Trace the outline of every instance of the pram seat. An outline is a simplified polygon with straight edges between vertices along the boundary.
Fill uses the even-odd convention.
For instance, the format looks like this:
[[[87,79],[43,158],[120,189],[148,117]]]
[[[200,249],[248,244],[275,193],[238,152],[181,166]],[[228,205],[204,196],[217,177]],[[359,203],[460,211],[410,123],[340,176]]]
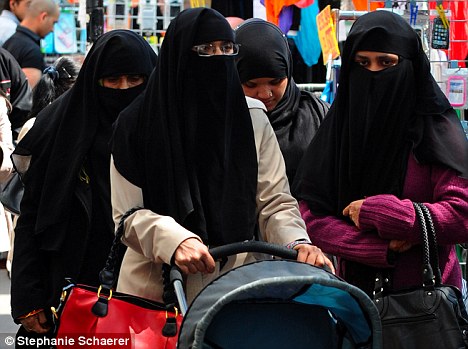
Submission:
[[[207,330],[204,340],[203,349],[229,349],[250,348],[263,349],[280,348],[311,349],[310,343],[314,343],[317,348],[337,348],[337,336],[334,329],[333,319],[325,308],[319,306],[294,303],[289,303],[269,301],[264,302],[254,300],[250,301],[233,302],[225,306],[222,311],[217,314]]]

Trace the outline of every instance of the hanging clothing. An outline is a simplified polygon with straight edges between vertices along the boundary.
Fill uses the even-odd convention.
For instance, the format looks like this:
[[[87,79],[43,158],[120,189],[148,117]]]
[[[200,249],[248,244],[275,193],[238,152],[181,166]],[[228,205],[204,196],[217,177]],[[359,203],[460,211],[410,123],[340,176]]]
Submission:
[[[284,8],[294,4],[299,1],[297,0],[265,0],[264,3],[266,10],[267,20],[272,23],[276,25],[279,25],[279,18],[281,13],[283,9]]]
[[[317,25],[316,21],[316,17],[319,12],[318,1],[315,1],[312,5],[301,10],[301,24],[298,32],[294,39],[299,51],[305,63],[310,67],[318,63],[322,50],[320,44]]]

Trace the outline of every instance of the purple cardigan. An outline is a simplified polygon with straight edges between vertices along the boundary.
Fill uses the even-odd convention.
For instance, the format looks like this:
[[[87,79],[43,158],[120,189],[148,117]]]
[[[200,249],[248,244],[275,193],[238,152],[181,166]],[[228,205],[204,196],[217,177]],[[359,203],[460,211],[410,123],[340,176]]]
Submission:
[[[422,256],[419,248],[414,247],[406,252],[398,254],[394,264],[390,265],[387,260],[388,244],[393,239],[410,241],[414,244],[420,244],[420,227],[411,201],[424,202],[431,212],[437,234],[439,249],[439,261],[443,283],[454,285],[461,289],[461,270],[457,257],[454,244],[468,242],[468,180],[458,176],[453,170],[439,167],[421,165],[417,163],[413,156],[410,155],[402,198],[401,200],[393,195],[378,195],[366,198],[361,208],[359,219],[361,230],[354,226],[334,216],[315,217],[309,210],[305,202],[300,203],[301,214],[306,223],[311,241],[325,252],[336,256],[339,260],[337,275],[344,277],[342,258],[379,268],[393,267],[393,289],[400,289],[421,284],[421,266]]]

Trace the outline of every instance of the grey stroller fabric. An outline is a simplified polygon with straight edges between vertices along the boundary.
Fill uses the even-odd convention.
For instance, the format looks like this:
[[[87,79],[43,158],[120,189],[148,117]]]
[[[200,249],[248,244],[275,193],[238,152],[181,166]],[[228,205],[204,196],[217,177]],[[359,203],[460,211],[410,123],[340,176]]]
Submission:
[[[285,260],[268,260],[250,264],[234,269],[219,277],[201,291],[191,304],[184,318],[180,331],[178,349],[191,348],[195,349],[262,348],[328,348],[381,348],[381,326],[379,314],[373,302],[364,292],[322,269],[307,264]]]

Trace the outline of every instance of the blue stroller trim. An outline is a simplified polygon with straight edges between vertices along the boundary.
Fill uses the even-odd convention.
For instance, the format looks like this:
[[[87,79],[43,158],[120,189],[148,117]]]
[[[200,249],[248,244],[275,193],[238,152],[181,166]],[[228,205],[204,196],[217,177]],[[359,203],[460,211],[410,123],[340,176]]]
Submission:
[[[216,279],[202,290],[192,303],[185,315],[179,334],[178,349],[190,348],[195,349],[207,348],[204,342],[206,333],[217,316],[228,306],[237,302],[248,302],[257,300],[266,301],[274,306],[274,302],[285,304],[308,304],[312,306],[318,305],[325,308],[347,328],[351,341],[347,347],[364,348],[381,348],[382,335],[379,313],[372,301],[364,292],[322,269],[303,263],[285,260],[266,260],[245,265],[231,270]],[[284,322],[285,332],[290,324]]]
[[[305,293],[293,299],[301,303],[318,305],[328,308],[333,315],[343,321],[357,343],[365,343],[371,335],[371,330],[364,315],[361,311],[361,307],[349,292],[339,288],[340,286],[332,281],[327,283],[327,285],[321,284],[312,284]]]

